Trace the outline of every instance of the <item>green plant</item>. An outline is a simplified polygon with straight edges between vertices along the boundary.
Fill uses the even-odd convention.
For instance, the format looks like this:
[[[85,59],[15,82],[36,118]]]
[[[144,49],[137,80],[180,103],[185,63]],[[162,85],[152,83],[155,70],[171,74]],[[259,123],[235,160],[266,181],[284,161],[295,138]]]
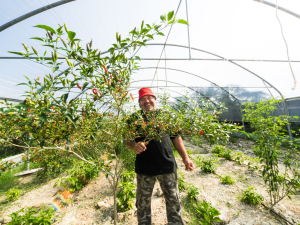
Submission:
[[[189,156],[194,153],[191,149],[187,149],[186,151]]]
[[[244,163],[245,159],[244,154],[241,152],[236,152],[235,157],[235,159],[234,159],[238,164],[242,165]]]
[[[259,156],[260,152],[260,149],[258,145],[255,145],[251,148],[253,152],[256,156]]]
[[[229,149],[226,149],[224,150],[219,153],[219,157],[221,157],[231,161],[234,159],[235,153],[235,152]]]
[[[257,104],[249,102],[245,104],[243,120],[249,122],[251,127],[255,129],[253,133],[256,137],[257,146],[258,150],[256,152],[260,158],[262,165],[262,173],[264,181],[267,185],[270,198],[271,209],[272,208],[285,197],[295,193],[295,192],[300,186],[300,178],[298,156],[297,144],[289,140],[289,137],[286,135],[284,127],[288,125],[290,120],[298,118],[296,117],[291,117],[286,115],[274,116],[273,112],[274,112],[276,108],[283,100],[270,99],[261,101]],[[283,157],[284,161],[284,178],[280,178],[280,171],[278,165],[278,161],[279,157]],[[283,141],[288,143],[291,147],[285,152],[281,152],[279,149]]]
[[[200,189],[193,184],[189,184],[187,189],[188,193],[188,195],[187,195],[189,200],[192,201],[197,201],[197,197],[200,193]]]
[[[54,187],[56,186],[60,186],[64,187],[65,190],[68,189],[72,192],[82,189],[89,181],[97,176],[99,171],[99,168],[87,163],[82,161],[77,161],[79,162],[76,162],[73,168],[68,171],[68,174],[72,176],[64,178],[62,178],[62,177],[55,181]]]
[[[118,202],[117,206],[117,210],[120,212],[124,212],[133,208],[133,200],[135,196],[134,189],[135,189],[135,185],[133,183],[134,178],[135,174],[133,171],[124,171],[121,176],[120,179],[121,179],[121,183],[117,186],[121,188],[121,189],[117,194]]]
[[[264,199],[261,195],[256,192],[257,189],[254,187],[250,187],[248,188],[242,193],[243,194],[237,197],[242,199],[241,200],[241,201],[246,203],[249,204],[253,205],[260,204]]]
[[[227,176],[221,177],[220,182],[221,180],[222,184],[234,184],[235,182],[235,180],[229,175],[225,175]]]
[[[221,145],[214,145],[212,148],[212,153],[219,155],[222,154],[223,151],[225,151],[226,147]]]
[[[178,188],[180,192],[181,192],[187,189],[188,183],[184,181],[185,177],[184,174],[182,172],[178,171]]]
[[[213,157],[206,157],[198,156],[195,162],[197,166],[201,167],[202,170],[207,173],[215,173],[217,169],[218,165],[217,163],[219,160],[217,158]]]
[[[9,190],[6,192],[6,196],[9,201],[16,200],[20,197],[21,191],[19,188],[15,187],[13,187],[13,188]]]
[[[205,225],[213,225],[215,221],[216,222],[222,222],[220,218],[218,217],[220,214],[220,212],[215,208],[210,204],[212,203],[203,202],[201,203],[200,203],[195,206],[196,210],[199,215],[203,216],[203,219],[200,219],[200,224]]]
[[[40,207],[42,208],[37,208],[33,207],[23,208],[9,215],[12,219],[12,221],[6,224],[9,225],[21,225],[25,224],[38,225],[49,225],[53,223],[54,217],[54,210],[52,207],[48,208],[45,206]],[[18,215],[21,213],[23,215]]]

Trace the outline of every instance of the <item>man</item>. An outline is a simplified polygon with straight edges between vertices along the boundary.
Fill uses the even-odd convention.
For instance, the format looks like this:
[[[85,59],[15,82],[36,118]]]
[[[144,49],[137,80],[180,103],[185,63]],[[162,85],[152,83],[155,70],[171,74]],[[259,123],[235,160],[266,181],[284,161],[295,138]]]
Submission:
[[[138,222],[139,225],[151,225],[151,198],[156,178],[159,182],[166,201],[166,207],[168,224],[180,224],[178,225],[184,224],[182,219],[180,201],[177,180],[177,167],[173,152],[172,142],[175,148],[179,152],[187,171],[191,171],[194,169],[194,165],[188,156],[181,137],[179,136],[170,138],[169,136],[165,136],[161,137],[161,141],[157,140],[152,140],[146,144],[143,142],[144,138],[140,137],[136,138],[135,141],[129,141],[128,144],[129,148],[133,150],[136,155],[135,170],[137,174],[137,181],[136,202]],[[156,97],[150,88],[141,88],[139,91],[139,104],[143,118],[147,121],[146,113],[154,114],[158,112],[156,109]]]

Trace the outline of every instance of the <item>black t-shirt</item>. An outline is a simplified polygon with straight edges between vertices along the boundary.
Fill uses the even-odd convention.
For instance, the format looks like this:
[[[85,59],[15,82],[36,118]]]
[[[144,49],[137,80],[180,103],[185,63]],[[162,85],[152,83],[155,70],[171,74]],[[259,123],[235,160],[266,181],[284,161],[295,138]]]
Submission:
[[[161,138],[161,141],[157,140],[152,140],[146,145],[147,149],[141,153],[136,155],[135,168],[135,172],[140,174],[153,175],[158,175],[176,172],[177,166],[173,153],[173,149],[171,141],[174,137],[169,138],[169,135],[166,135]],[[144,137],[139,137],[135,139],[135,142],[139,142],[144,140]],[[145,122],[147,122],[146,114],[142,111],[141,112]],[[135,118],[136,116],[134,113],[130,118]],[[132,121],[128,121],[129,125]],[[157,111],[152,113],[159,113]]]

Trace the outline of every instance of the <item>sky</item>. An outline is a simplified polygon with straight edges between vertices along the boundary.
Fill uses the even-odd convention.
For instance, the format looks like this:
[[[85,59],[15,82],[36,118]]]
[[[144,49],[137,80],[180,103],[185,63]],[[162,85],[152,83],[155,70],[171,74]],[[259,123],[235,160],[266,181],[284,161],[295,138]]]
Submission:
[[[29,38],[44,35],[44,31],[33,26],[39,24],[43,24],[56,27],[60,24],[66,23],[69,29],[75,31],[77,36],[85,43],[93,39],[94,46],[103,51],[107,50],[114,41],[116,31],[124,37],[135,27],[139,27],[142,20],[149,23],[159,22],[159,15],[178,10],[177,18],[188,19],[190,27],[180,24],[173,25],[167,40],[169,29],[165,31],[166,36],[155,39],[152,43],[168,43],[163,52],[163,45],[150,45],[138,52],[141,58],[152,58],[152,60],[141,60],[140,65],[140,71],[132,75],[132,92],[136,96],[138,87],[151,86],[157,95],[164,90],[169,90],[170,94],[175,97],[179,94],[184,94],[188,87],[210,87],[216,84],[222,87],[229,87],[229,91],[237,87],[242,87],[249,91],[263,91],[268,96],[292,98],[300,96],[300,19],[282,11],[278,10],[278,16],[282,25],[284,37],[288,46],[287,50],[276,15],[276,9],[253,0],[163,0],[142,1],[138,0],[77,0],[49,10],[29,18],[5,30],[0,33],[0,57],[13,56],[7,51],[23,51],[22,42],[29,46],[34,46],[40,53],[45,50],[39,43]],[[26,87],[16,85],[25,81],[24,75],[33,78],[41,77],[51,72],[48,68],[28,60],[0,59],[0,97],[22,99]],[[0,25],[4,24],[31,11],[57,1],[45,0],[18,0],[10,1],[0,0]],[[278,5],[294,12],[300,15],[300,0],[277,0]],[[288,62],[265,62],[261,60],[288,60],[287,51],[291,61],[291,68]],[[298,83],[293,91],[294,83],[292,71]],[[176,60],[154,60],[161,57]],[[230,59],[245,60],[229,62]],[[272,3],[276,5],[276,0],[268,0]],[[266,87],[273,87],[268,90]],[[191,48],[189,52],[189,42]]]

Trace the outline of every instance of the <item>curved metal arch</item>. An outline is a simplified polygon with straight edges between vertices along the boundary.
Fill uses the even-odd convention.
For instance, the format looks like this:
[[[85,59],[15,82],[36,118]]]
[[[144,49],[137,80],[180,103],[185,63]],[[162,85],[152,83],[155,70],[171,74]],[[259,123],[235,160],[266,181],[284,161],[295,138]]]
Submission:
[[[285,100],[281,92],[273,85],[257,74],[250,70],[244,67],[239,64],[225,58],[216,54],[203,50],[197,48],[191,47],[191,49],[202,52],[209,54],[222,59],[225,61],[227,61],[243,69],[252,74],[260,79],[264,82],[268,84],[277,91],[283,100]],[[159,46],[163,45],[175,47],[188,48],[190,48],[187,46],[174,44],[170,44],[154,43],[150,43],[146,45],[148,46],[153,45],[159,45]]]
[[[42,7],[25,14],[4,24],[0,26],[0,32],[1,32],[6,29],[18,23],[31,17],[40,13],[48,10],[55,7],[71,2],[76,0],[61,0],[56,2],[55,2]]]
[[[215,108],[218,108],[217,104],[213,101],[204,95],[200,92],[197,91],[190,87],[171,81],[167,81],[170,83],[176,84],[192,90],[193,91],[199,94],[209,101],[217,107]],[[153,81],[151,80],[135,80],[137,81],[133,81],[130,83],[134,83],[144,81]],[[156,80],[159,81],[165,82],[165,80]]]
[[[296,17],[296,18],[300,19],[300,15],[294,12],[280,6],[269,2],[264,0],[252,0],[254,1],[265,4],[272,7],[276,8],[277,7],[278,9],[283,11],[291,15]]]
[[[203,77],[196,74],[181,70],[167,67],[140,67],[139,70],[142,69],[162,69],[166,70],[164,69],[172,70],[180,72],[189,74],[190,75],[195,76],[202,79],[207,81],[211,83],[212,84],[216,85],[216,86],[224,91],[234,98],[239,104],[241,107],[241,102],[233,95],[227,91],[227,90],[215,83]]]

